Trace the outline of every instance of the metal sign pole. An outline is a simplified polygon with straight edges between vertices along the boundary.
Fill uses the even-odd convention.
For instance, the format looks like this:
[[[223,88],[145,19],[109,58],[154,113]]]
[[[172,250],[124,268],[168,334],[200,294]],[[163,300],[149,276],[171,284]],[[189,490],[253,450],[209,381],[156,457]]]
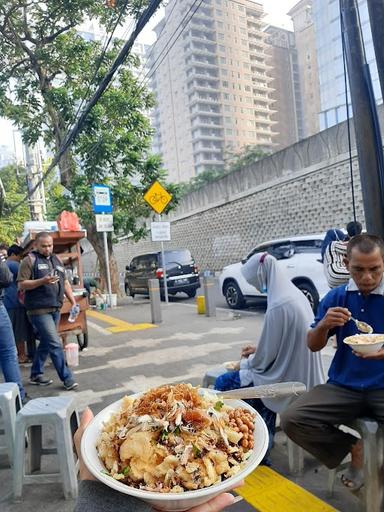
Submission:
[[[161,241],[162,265],[163,271],[164,286],[164,290],[165,302],[168,303],[169,301],[168,295],[167,278],[166,268],[165,261],[164,247],[164,243],[165,242]],[[158,218],[161,223],[161,214],[160,215],[159,213]]]
[[[108,247],[107,232],[103,231],[104,246],[105,256],[106,267],[107,281],[108,290],[109,298],[109,305],[111,308],[112,304],[112,297],[111,278],[110,273],[109,258]]]

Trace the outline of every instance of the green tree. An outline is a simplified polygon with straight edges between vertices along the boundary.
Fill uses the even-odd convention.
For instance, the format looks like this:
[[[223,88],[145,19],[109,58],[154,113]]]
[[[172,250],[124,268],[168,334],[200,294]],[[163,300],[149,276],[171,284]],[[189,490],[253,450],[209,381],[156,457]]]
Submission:
[[[113,26],[123,5],[127,4],[126,15],[136,16],[147,2],[142,0],[117,0],[115,9],[106,8],[104,0],[51,0],[44,2],[36,0],[0,0],[0,70],[0,114],[12,120],[22,132],[24,141],[33,144],[41,137],[54,152],[59,148],[68,129],[74,122],[79,104],[84,96],[93,92],[117,55],[121,42],[116,40],[102,58],[102,46],[99,42],[87,41],[73,29],[87,17],[109,28]],[[142,219],[151,213],[142,198],[143,192],[155,178],[164,178],[159,159],[149,154],[152,133],[148,120],[143,113],[153,105],[153,98],[135,76],[139,60],[132,55],[120,69],[118,77],[108,88],[91,112],[80,135],[60,163],[60,181],[67,193],[59,198],[57,186],[51,196],[55,198],[56,205],[51,205],[51,210],[65,207],[75,210],[87,230],[88,238],[96,252],[104,275],[106,270],[101,234],[96,233],[91,204],[91,187],[95,182],[110,185],[113,193],[114,211],[114,223],[117,234],[128,234],[136,240],[144,235],[145,231]],[[111,236],[108,238],[114,291],[118,289],[118,277]]]
[[[236,153],[228,151],[226,157],[226,164],[227,172],[231,172],[239,170],[245,166],[253,163],[271,154],[270,152],[266,152],[258,146],[254,145],[245,145],[240,152]]]
[[[257,146],[247,145],[238,153],[227,151],[225,153],[225,158],[226,164],[224,168],[220,169],[217,168],[207,169],[191,179],[188,182],[180,184],[179,195],[182,196],[199,189],[209,183],[216,181],[226,175],[239,170],[245,166],[248,165],[269,155],[270,153],[264,151]]]
[[[14,205],[18,203],[23,198],[27,191],[25,175],[25,170],[13,165],[9,165],[0,169],[0,216],[1,220],[0,225],[0,242],[10,244],[15,243],[18,236],[23,232],[23,223],[29,219],[29,211],[27,203],[20,206],[16,211],[12,212]]]

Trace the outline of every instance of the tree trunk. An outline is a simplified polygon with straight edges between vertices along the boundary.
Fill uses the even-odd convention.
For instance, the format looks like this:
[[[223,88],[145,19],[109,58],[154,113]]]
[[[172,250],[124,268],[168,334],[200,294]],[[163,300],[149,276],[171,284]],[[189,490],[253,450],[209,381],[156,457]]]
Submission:
[[[107,275],[103,237],[102,233],[96,232],[94,225],[86,225],[87,237],[95,251],[99,262],[101,279],[104,284],[105,291],[107,291]],[[119,285],[119,276],[117,262],[113,250],[112,242],[110,236],[108,236],[108,244],[109,264],[111,280],[111,285],[112,293],[116,293],[119,297],[122,295]]]

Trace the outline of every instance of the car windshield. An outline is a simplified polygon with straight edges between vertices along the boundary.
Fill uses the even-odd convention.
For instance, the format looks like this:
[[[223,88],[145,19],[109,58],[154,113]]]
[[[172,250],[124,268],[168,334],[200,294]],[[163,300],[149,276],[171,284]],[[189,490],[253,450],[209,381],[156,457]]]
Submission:
[[[166,264],[170,264],[175,263],[181,265],[185,265],[193,263],[193,260],[191,254],[189,250],[177,250],[173,251],[165,251],[165,260]],[[160,257],[161,259],[161,255],[160,253]]]

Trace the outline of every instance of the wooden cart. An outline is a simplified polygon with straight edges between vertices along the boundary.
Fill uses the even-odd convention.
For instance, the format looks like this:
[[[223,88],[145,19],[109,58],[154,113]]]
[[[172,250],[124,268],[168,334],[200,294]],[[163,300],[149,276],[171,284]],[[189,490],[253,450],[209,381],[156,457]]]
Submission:
[[[54,247],[53,251],[62,261],[67,273],[67,277],[71,285],[77,303],[80,307],[80,312],[74,323],[68,322],[69,313],[71,308],[71,304],[65,296],[61,311],[61,315],[58,332],[64,338],[68,335],[76,334],[80,350],[88,347],[88,333],[86,315],[86,311],[89,307],[87,290],[84,287],[82,262],[81,257],[80,240],[85,237],[85,231],[54,231],[49,233],[53,240]],[[25,252],[30,252],[33,248],[34,239],[37,233],[31,232],[24,242]]]

